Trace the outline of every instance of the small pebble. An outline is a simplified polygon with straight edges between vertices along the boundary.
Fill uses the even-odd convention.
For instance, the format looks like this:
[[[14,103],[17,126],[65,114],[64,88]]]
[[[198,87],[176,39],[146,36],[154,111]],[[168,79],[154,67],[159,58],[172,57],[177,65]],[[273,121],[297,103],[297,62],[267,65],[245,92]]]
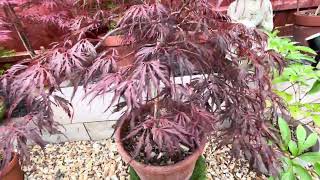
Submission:
[[[26,180],[36,180],[40,179],[53,180],[116,180],[129,180],[128,167],[122,160],[120,156],[117,152],[116,146],[113,139],[106,139],[108,140],[96,141],[86,141],[68,142],[60,144],[50,144],[46,146],[44,154],[39,146],[31,146],[31,163],[22,167],[25,172]],[[264,177],[257,177],[256,173],[249,170],[248,163],[244,160],[236,160],[232,159],[229,153],[230,149],[229,147],[224,147],[218,150],[215,150],[215,144],[208,144],[204,154],[208,167],[207,174],[208,180],[240,180],[267,179]]]

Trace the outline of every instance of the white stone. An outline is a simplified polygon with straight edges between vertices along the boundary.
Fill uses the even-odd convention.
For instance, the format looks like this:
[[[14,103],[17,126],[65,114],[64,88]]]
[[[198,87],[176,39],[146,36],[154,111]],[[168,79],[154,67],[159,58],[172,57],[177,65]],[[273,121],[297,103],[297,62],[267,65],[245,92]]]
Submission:
[[[259,0],[237,0],[233,2],[229,6],[228,10],[228,14],[231,18],[232,21],[244,24],[248,27],[256,27],[267,30],[268,31],[272,31],[273,27],[273,12],[272,5],[270,1],[271,0],[263,0],[262,2]]]

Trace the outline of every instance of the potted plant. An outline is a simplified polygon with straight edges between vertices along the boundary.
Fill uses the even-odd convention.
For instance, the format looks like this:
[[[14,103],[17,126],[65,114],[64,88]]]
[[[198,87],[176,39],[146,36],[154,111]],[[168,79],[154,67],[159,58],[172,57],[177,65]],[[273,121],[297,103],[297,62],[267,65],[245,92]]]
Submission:
[[[267,50],[267,35],[255,29],[247,28],[240,24],[231,23],[228,17],[213,10],[212,6],[204,1],[189,0],[181,2],[169,7],[160,3],[136,5],[127,10],[114,29],[105,34],[100,42],[94,45],[97,57],[85,75],[85,85],[88,97],[94,98],[110,92],[114,93],[110,106],[115,106],[117,111],[125,108],[125,112],[117,124],[115,135],[118,150],[123,159],[132,166],[141,179],[186,179],[190,178],[197,159],[201,154],[208,138],[215,138],[219,145],[232,144],[232,152],[235,157],[245,156],[256,170],[270,175],[280,173],[278,154],[269,140],[277,141],[277,131],[273,131],[272,124],[278,115],[278,109],[286,115],[285,107],[281,100],[272,90],[270,74],[273,70],[282,70],[284,62],[281,56],[272,50]],[[130,46],[133,56],[132,63],[126,66],[117,66],[122,59],[114,48],[100,47],[104,40],[114,34],[121,35],[129,39],[134,39]]]

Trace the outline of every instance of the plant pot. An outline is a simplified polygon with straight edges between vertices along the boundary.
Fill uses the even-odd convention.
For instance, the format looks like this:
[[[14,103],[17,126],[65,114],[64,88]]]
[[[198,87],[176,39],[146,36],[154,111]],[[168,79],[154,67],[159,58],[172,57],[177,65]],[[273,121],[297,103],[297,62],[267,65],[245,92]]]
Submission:
[[[202,155],[203,151],[204,151],[205,143],[202,144],[193,154],[189,156],[185,159],[177,163],[172,165],[162,166],[156,166],[143,164],[134,160],[124,148],[124,147],[121,140],[121,132],[122,126],[120,126],[117,130],[115,134],[117,149],[123,160],[131,166],[136,172],[140,178],[142,180],[189,180],[193,172],[195,165],[196,162],[200,155]]]
[[[314,51],[318,53],[317,54],[315,58],[316,62],[312,64],[316,68],[320,61],[320,33],[315,33],[317,34],[314,34],[306,38],[306,40],[310,48],[314,50]]]
[[[125,39],[123,35],[117,35],[113,36],[108,36],[104,41],[103,45],[109,47],[115,47],[127,45],[130,45],[134,40],[133,38]]]
[[[302,44],[307,46],[308,44],[306,40],[306,38],[312,35],[320,32],[320,16],[316,16],[308,15],[306,14],[314,12],[314,10],[304,10],[306,11],[301,11],[294,14],[294,18],[295,22],[294,21],[295,27],[294,25],[294,30],[293,34],[295,41],[299,42]]]
[[[320,33],[315,33],[317,34],[314,34],[306,38],[306,40],[308,43],[309,47],[313,49],[313,50],[317,52],[320,51]]]
[[[2,180],[24,180],[24,174],[19,163],[18,155],[15,152],[13,158],[10,162],[0,173],[3,176],[1,177],[0,178]]]

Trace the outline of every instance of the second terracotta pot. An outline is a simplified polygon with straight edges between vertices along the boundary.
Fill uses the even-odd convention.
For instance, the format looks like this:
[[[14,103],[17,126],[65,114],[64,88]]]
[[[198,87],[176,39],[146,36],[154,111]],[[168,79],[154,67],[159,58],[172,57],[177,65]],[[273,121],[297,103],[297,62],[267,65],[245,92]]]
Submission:
[[[122,143],[121,140],[121,131],[120,133],[121,126],[116,132],[115,137],[116,141],[117,149],[123,160],[131,166],[136,172],[140,178],[142,180],[189,180],[192,175],[196,162],[200,155],[202,155],[203,151],[204,151],[205,143],[191,155],[189,156],[185,159],[177,163],[172,165],[162,166],[155,166],[143,164],[134,160],[124,148]]]
[[[308,46],[307,42],[305,39],[310,36],[312,35],[320,32],[320,16],[318,16],[306,15],[314,12],[314,10],[308,10],[304,11],[301,11],[297,13],[294,14],[294,18],[295,22],[294,31],[293,33],[295,41],[299,42],[306,46]]]
[[[0,178],[2,180],[24,180],[24,174],[19,163],[18,155],[16,154],[14,154],[13,158],[10,162],[0,173],[3,176],[1,177]]]

